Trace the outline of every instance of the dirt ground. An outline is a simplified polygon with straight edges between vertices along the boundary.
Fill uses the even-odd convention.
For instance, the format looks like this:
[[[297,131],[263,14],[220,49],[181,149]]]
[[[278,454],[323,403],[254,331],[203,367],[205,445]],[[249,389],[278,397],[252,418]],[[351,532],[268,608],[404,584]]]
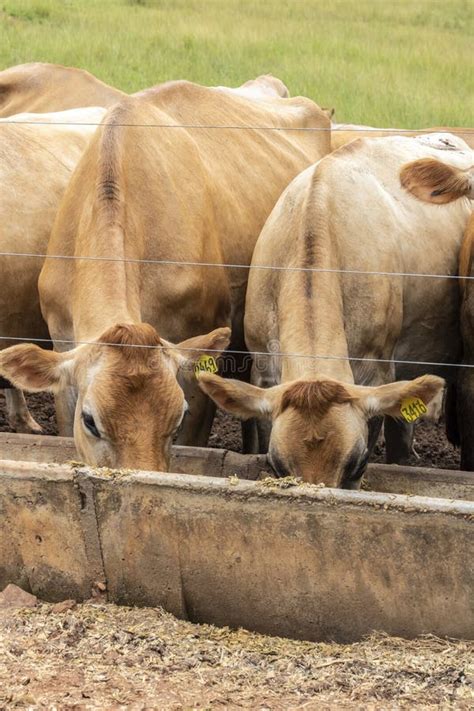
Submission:
[[[415,440],[415,449],[419,457],[412,457],[410,464],[417,466],[426,466],[449,469],[458,469],[460,465],[460,452],[450,444],[446,437],[443,423],[437,424],[423,422],[417,425]],[[240,451],[242,445],[240,423],[237,419],[222,411],[218,410],[208,446]],[[35,419],[43,428],[45,434],[57,434],[53,397],[47,394],[29,394],[27,399],[30,410]],[[0,394],[0,431],[9,431],[3,394]],[[384,461],[384,444],[378,444],[375,449],[371,461]]]
[[[86,603],[66,612],[55,612],[52,604],[42,604],[35,608],[0,610],[0,708],[57,709],[171,709],[243,708],[281,710],[440,708],[472,709],[474,702],[474,644],[442,640],[431,636],[412,641],[375,635],[360,643],[347,645],[294,641],[180,621],[160,609],[119,607],[103,603]]]

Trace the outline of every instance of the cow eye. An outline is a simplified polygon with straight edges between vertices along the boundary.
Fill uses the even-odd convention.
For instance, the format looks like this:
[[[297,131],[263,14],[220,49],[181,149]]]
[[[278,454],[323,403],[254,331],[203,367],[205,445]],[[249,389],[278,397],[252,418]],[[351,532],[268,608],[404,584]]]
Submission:
[[[91,434],[95,437],[100,439],[101,436],[94,419],[92,415],[86,412],[82,412],[82,420],[84,425]]]

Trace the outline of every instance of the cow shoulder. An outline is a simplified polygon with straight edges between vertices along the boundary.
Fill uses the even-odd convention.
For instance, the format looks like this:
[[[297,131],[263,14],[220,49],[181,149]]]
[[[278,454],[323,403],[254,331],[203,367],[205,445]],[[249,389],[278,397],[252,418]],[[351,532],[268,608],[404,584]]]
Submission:
[[[474,251],[474,211],[469,219],[465,230],[460,252],[459,263],[459,277],[468,277],[472,276],[472,270]],[[466,286],[466,281],[461,278],[461,287],[464,292]]]

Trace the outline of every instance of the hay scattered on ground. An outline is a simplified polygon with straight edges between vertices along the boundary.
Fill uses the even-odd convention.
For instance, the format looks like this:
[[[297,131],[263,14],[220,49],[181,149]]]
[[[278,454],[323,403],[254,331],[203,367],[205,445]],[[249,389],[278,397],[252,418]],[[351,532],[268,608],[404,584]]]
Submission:
[[[280,710],[345,708],[383,709],[448,707],[468,710],[474,705],[474,644],[446,641],[430,636],[412,642],[377,634],[360,643],[347,645],[294,641],[180,621],[159,609],[118,607],[110,604],[89,602],[62,613],[55,613],[51,604],[43,604],[34,609],[0,610],[0,708],[63,708],[88,709],[130,706],[137,710],[153,708],[168,709],[241,708]]]

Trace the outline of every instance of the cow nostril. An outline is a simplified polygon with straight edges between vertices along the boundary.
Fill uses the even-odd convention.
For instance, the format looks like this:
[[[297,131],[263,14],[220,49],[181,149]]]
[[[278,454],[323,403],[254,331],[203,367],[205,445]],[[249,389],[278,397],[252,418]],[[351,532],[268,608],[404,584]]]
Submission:
[[[361,457],[351,457],[346,465],[342,481],[342,488],[353,488],[357,487],[367,467],[369,458],[369,451],[366,449]]]
[[[279,478],[285,477],[289,475],[289,470],[275,451],[270,451],[267,456],[267,459],[276,477]]]
[[[360,463],[359,468],[361,475],[364,473],[368,465],[369,459],[369,452],[367,449]]]
[[[362,477],[367,467],[369,459],[369,454],[367,450],[364,455],[360,461],[358,466],[356,470],[351,478],[356,479],[358,479]]]

